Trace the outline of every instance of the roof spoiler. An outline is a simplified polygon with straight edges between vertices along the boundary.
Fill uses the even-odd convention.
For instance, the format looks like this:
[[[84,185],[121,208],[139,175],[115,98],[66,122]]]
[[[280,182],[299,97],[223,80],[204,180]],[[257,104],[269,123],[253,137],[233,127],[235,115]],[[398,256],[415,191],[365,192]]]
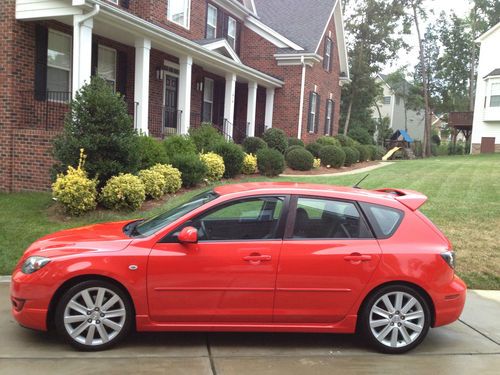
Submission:
[[[393,194],[395,199],[413,211],[415,211],[421,207],[428,199],[424,194],[414,191],[410,190],[389,188],[384,188],[380,189],[376,189],[375,191],[384,193]]]

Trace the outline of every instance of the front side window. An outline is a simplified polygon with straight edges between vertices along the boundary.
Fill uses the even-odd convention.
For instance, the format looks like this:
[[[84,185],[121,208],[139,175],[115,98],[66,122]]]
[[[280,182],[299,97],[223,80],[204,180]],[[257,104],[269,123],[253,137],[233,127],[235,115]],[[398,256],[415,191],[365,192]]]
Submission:
[[[256,197],[240,200],[228,203],[214,209],[207,213],[203,214],[196,218],[187,222],[170,234],[170,241],[174,241],[181,229],[187,226],[194,226],[198,231],[198,237],[199,241],[228,241],[251,240],[269,240],[281,238],[279,227],[281,216],[283,209],[285,197]]]
[[[209,78],[205,78],[204,81],[203,107],[203,122],[213,122],[213,111],[214,89],[214,80]]]
[[[233,49],[234,51],[236,48],[236,41],[237,27],[237,23],[235,19],[231,17],[228,17],[228,18],[227,41]]]
[[[207,17],[206,34],[206,38],[209,39],[213,39],[217,37],[217,24],[218,12],[217,8],[212,5],[209,4],[207,10]]]
[[[333,101],[329,99],[330,100],[327,100],[326,110],[325,127],[325,135],[331,135],[332,124],[333,108]]]
[[[99,45],[98,54],[97,75],[102,78],[112,87],[113,91],[117,90],[116,89],[116,50]]]
[[[329,72],[331,71],[332,55],[332,46],[333,42],[330,38],[326,38],[325,43],[325,51],[323,61],[323,66],[325,70]]]
[[[500,83],[492,83],[491,86],[490,105],[490,107],[500,107]]]
[[[317,198],[299,197],[297,203],[293,233],[292,238],[297,239],[323,239],[372,238],[372,234],[360,214],[355,204],[351,202],[339,201],[334,200]]]
[[[167,16],[169,20],[182,26],[186,28],[190,28],[189,27],[190,0],[168,0],[168,7]]]
[[[51,99],[61,98],[61,100],[66,100],[69,98],[64,98],[61,96],[69,95],[68,93],[71,89],[71,38],[69,35],[51,30],[49,30],[48,37],[47,70],[47,84],[48,98]]]

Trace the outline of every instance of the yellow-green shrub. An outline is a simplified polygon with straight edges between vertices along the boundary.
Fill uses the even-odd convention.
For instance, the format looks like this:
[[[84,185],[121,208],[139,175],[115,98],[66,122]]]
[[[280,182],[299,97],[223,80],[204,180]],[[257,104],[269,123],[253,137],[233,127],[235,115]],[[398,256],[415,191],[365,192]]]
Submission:
[[[319,158],[314,158],[313,167],[314,168],[319,168],[321,165],[321,159]]]
[[[164,176],[159,172],[155,170],[148,169],[139,171],[139,177],[144,185],[145,191],[146,196],[156,199],[160,198],[164,194],[166,183]]]
[[[89,179],[86,172],[80,167],[76,169],[70,166],[69,166],[66,174],[59,174],[52,186],[53,197],[65,207],[66,212],[72,215],[79,215],[88,211],[95,209],[96,205],[96,199],[97,195],[96,186],[97,181]]]
[[[257,158],[255,155],[251,154],[245,154],[245,157],[243,163],[242,173],[247,175],[256,173],[257,171]]]
[[[225,171],[225,167],[223,158],[219,155],[213,152],[207,152],[209,153],[200,154],[200,159],[205,165],[207,170],[206,174],[206,178],[210,181],[217,181],[221,179]]]
[[[150,168],[150,170],[155,171],[159,173],[164,177],[165,183],[164,192],[172,194],[176,192],[180,189],[182,185],[181,172],[176,168],[171,165],[161,164],[157,164]]]
[[[145,200],[145,188],[140,178],[131,174],[120,174],[109,179],[101,192],[101,201],[106,207],[116,209],[128,209],[135,210],[141,207],[142,204]]]

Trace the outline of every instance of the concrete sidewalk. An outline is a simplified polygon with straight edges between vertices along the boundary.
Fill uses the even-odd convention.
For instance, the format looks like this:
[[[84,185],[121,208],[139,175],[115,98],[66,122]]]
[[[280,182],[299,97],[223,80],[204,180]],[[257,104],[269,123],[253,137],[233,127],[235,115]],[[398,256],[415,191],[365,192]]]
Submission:
[[[117,347],[109,351],[90,353],[78,352],[61,342],[57,336],[28,330],[20,327],[10,315],[8,283],[0,283],[0,375],[47,374],[156,374],[204,374],[209,375],[284,374],[291,375],[318,374],[429,374],[498,374],[500,370],[500,325],[498,321],[500,310],[500,292],[480,291],[470,291],[464,313],[460,321],[448,326],[431,330],[427,338],[419,348],[405,355],[393,356],[379,354],[366,347],[360,338],[353,335],[305,334],[195,333],[149,333],[135,334]]]

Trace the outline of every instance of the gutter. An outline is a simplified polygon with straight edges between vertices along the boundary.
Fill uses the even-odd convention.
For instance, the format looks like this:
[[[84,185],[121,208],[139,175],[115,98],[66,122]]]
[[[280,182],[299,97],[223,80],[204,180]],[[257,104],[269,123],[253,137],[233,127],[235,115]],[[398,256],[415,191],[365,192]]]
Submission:
[[[300,98],[299,116],[298,127],[298,133],[297,138],[301,140],[302,127],[303,117],[304,97],[305,83],[306,69],[306,65],[304,55],[301,56],[302,72]]]

